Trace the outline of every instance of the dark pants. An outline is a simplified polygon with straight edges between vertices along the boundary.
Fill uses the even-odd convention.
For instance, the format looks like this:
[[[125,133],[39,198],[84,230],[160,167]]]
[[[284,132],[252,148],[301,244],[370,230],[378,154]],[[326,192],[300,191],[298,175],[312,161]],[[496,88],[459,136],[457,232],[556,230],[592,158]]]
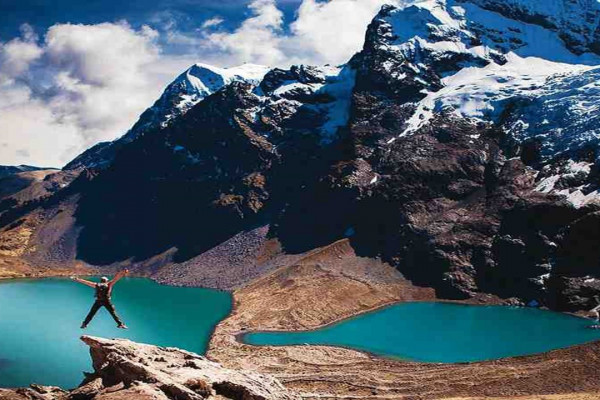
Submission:
[[[83,323],[84,326],[87,326],[101,307],[105,307],[111,315],[118,325],[122,325],[123,323],[117,314],[113,304],[109,299],[97,299],[91,308],[88,314]]]

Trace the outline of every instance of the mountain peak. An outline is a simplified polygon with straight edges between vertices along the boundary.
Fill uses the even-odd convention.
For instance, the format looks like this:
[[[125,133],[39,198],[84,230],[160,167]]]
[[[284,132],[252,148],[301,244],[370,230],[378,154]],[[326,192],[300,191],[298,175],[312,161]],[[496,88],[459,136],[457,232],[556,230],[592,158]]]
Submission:
[[[600,4],[595,0],[568,1],[562,0],[543,1],[521,0],[426,0],[411,3],[403,7],[385,5],[369,26],[363,51],[354,61],[362,71],[358,84],[370,91],[380,92],[417,106],[401,135],[412,133],[427,125],[434,113],[449,112],[478,121],[497,122],[507,106],[517,101],[533,103],[525,109],[527,113],[506,129],[521,140],[528,139],[551,129],[550,103],[559,90],[564,101],[555,104],[552,109],[572,122],[567,129],[562,129],[548,136],[544,148],[546,157],[573,148],[596,136],[591,124],[574,122],[582,113],[582,96],[596,97],[595,72],[582,73],[600,64],[598,38],[600,15]],[[562,89],[581,87],[581,97]],[[547,115],[538,122],[536,115]],[[584,107],[589,116],[592,108]],[[521,119],[529,122],[516,125]]]
[[[161,96],[153,105],[142,113],[139,119],[127,133],[115,141],[99,143],[86,151],[67,164],[64,168],[68,170],[83,167],[102,167],[110,164],[119,148],[151,130],[164,127],[173,119],[184,114],[191,108],[206,97],[233,82],[238,81],[247,82],[257,86],[269,69],[269,67],[253,64],[243,64],[239,66],[227,68],[222,68],[202,63],[196,63],[191,66],[166,87]]]
[[[253,64],[241,64],[243,65],[227,68],[222,68],[202,63],[196,63],[189,68],[177,78],[170,86],[180,84],[184,85],[188,95],[193,95],[202,98],[216,91],[225,85],[234,81],[246,81],[255,85],[260,82],[269,69],[269,67]]]
[[[184,113],[203,99],[226,85],[236,81],[242,81],[257,85],[262,79],[269,69],[268,67],[252,64],[244,64],[235,67],[223,68],[197,62],[181,74],[167,87],[160,98],[156,101],[154,105],[143,114],[138,122],[125,136],[124,140],[132,140],[140,134],[150,129],[160,126],[164,126],[172,119]]]

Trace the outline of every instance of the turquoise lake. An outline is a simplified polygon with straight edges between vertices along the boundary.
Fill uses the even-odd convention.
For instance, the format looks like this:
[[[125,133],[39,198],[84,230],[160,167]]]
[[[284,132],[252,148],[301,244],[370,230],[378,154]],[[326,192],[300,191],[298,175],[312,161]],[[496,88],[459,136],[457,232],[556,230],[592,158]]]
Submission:
[[[84,334],[106,337],[118,337],[163,346],[174,346],[201,354],[205,352],[212,331],[217,323],[228,315],[232,307],[230,294],[208,289],[173,287],[160,285],[148,279],[136,278],[124,278],[115,285],[112,297],[118,313],[130,329],[121,331],[104,308],[100,309],[86,331],[79,328],[94,301],[94,289],[66,279],[14,280],[0,281],[0,387],[26,386],[33,383],[71,388],[77,386],[83,378],[82,371],[92,371],[88,347],[78,339]]]
[[[379,355],[416,361],[450,363],[476,361],[538,353],[600,339],[600,330],[588,329],[592,321],[564,314],[530,308],[494,306],[471,306],[458,304],[417,302],[398,304],[352,318],[312,331],[288,332],[252,332],[243,336],[242,342],[255,345],[291,345],[314,344],[341,346],[365,351]]]

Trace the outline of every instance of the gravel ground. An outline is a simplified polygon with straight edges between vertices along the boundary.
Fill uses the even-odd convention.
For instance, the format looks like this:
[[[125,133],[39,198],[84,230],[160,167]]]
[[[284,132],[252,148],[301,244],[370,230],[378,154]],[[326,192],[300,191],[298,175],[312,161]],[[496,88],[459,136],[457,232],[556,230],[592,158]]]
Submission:
[[[158,270],[152,277],[160,283],[179,286],[198,286],[215,288],[225,290],[232,290],[240,287],[254,279],[282,266],[288,264],[302,256],[298,255],[286,255],[282,253],[278,241],[266,238],[269,226],[263,226],[253,230],[239,233],[228,240],[209,250],[183,263],[171,263]]]

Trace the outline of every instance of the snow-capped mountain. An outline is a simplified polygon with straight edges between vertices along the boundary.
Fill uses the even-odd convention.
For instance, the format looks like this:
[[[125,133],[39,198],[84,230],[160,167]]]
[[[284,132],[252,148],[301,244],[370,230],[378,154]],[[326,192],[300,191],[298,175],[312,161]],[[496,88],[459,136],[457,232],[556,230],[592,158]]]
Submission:
[[[527,101],[543,96],[547,98],[569,86],[579,85],[587,91],[582,97],[595,96],[594,66],[600,65],[600,19],[597,0],[562,1],[500,0],[426,0],[422,1],[406,1],[404,7],[385,6],[370,26],[364,52],[371,52],[369,70],[383,69],[389,79],[385,79],[386,91],[398,86],[401,98],[422,99],[402,134],[413,132],[427,123],[434,113],[450,111],[473,120],[497,123],[506,105],[519,101]],[[226,69],[196,63],[173,81],[151,108],[145,111],[129,132],[115,142],[99,144],[67,165],[67,170],[83,166],[98,166],[110,162],[116,147],[133,140],[146,131],[165,126],[174,118],[180,116],[207,96],[235,81],[248,82],[258,86],[270,68],[249,64]],[[325,130],[325,135],[331,137],[347,118],[354,68],[346,67],[338,89],[347,92],[336,95],[346,100],[336,104]],[[590,130],[579,135],[580,126],[573,134],[549,135],[556,138],[544,142],[545,151],[550,155],[587,142],[584,137],[592,138],[596,133],[592,130],[596,124],[592,120]],[[268,93],[294,101],[285,91],[320,91],[319,96],[332,89],[322,89],[323,76],[312,82],[295,81],[293,77],[287,82],[281,82],[281,87]],[[549,119],[528,122],[525,116],[515,120],[512,130],[520,141],[538,135],[535,127]],[[566,116],[588,111],[571,95],[566,102],[555,102],[564,108],[554,113]],[[330,67],[321,70],[321,75],[335,76],[338,69]],[[541,115],[531,104],[530,115]],[[298,102],[288,106],[297,107],[303,102]],[[547,80],[555,90],[545,86]],[[561,144],[549,143],[555,140]]]
[[[600,233],[599,150],[600,3],[595,0],[427,0],[402,2],[402,6],[384,6],[368,27],[363,48],[345,65],[316,67],[301,65],[285,69],[250,66],[222,69],[196,64],[179,76],[121,140],[91,148],[67,166],[68,170],[89,169],[60,193],[26,206],[10,203],[7,213],[0,214],[1,235],[9,235],[13,221],[28,215],[41,226],[52,219],[53,207],[71,208],[74,221],[63,234],[76,247],[53,258],[65,262],[74,257],[95,265],[120,263],[152,266],[185,263],[241,232],[268,225],[268,234],[291,253],[302,252],[348,236],[359,254],[384,259],[417,284],[434,287],[441,297],[461,298],[484,292],[523,302],[533,300],[557,309],[580,309],[591,305],[591,296],[600,292],[600,251],[596,243]],[[54,252],[45,242],[31,250],[30,261]]]
[[[105,167],[111,162],[119,148],[125,144],[130,142],[150,130],[164,127],[172,119],[182,115],[201,100],[225,86],[235,81],[246,82],[256,85],[260,82],[269,68],[264,66],[252,64],[244,64],[236,67],[226,68],[220,68],[204,64],[198,63],[193,65],[177,77],[164,91],[158,100],[142,114],[134,126],[124,135],[115,141],[100,143],[83,153],[65,166],[65,169],[74,169],[82,167]]]
[[[414,107],[398,137],[413,133],[429,125],[437,114],[449,114],[475,123],[486,123],[498,125],[517,142],[539,141],[541,159],[548,161],[564,153],[572,154],[598,142],[600,122],[597,116],[599,85],[597,78],[600,71],[600,7],[597,1],[559,1],[503,0],[475,1],[431,0],[415,2],[403,8],[384,7],[369,28],[363,57],[376,65],[367,65],[368,72],[379,67],[382,77],[378,78],[389,88],[397,87],[396,92],[403,97],[409,95]],[[392,143],[397,137],[390,137],[386,143]],[[586,201],[593,200],[593,196],[587,196]],[[561,188],[560,193],[565,195],[565,188]]]
[[[584,33],[598,31],[600,15],[597,1],[580,1],[576,7],[571,3],[560,1],[543,2],[537,1],[450,1],[431,0],[418,2],[405,8],[385,7],[370,27],[374,49],[365,50],[385,54],[387,60],[380,64],[395,82],[411,80],[411,88],[416,85],[420,90],[416,97],[425,96],[411,120],[404,135],[426,124],[432,114],[450,110],[464,117],[476,118],[480,121],[497,122],[505,106],[518,98],[531,99],[557,92],[565,92],[566,86],[576,90],[578,84],[583,90],[594,91],[593,71],[581,78],[582,73],[597,68],[600,64],[600,49],[596,48],[600,40]],[[582,11],[592,19],[585,28],[573,24],[581,22]],[[504,11],[515,20],[490,10]],[[574,33],[566,28],[582,33],[576,42]],[[555,14],[539,14],[546,13],[555,9]],[[545,86],[548,79],[552,87]],[[532,16],[539,18],[538,25]],[[581,76],[576,83],[574,76]]]
[[[257,86],[270,68],[261,65],[249,64],[228,68],[220,68],[204,64],[196,63],[175,79],[166,89],[154,105],[143,113],[140,119],[128,133],[122,138],[126,141],[131,141],[148,130],[158,127],[164,127],[172,119],[182,115],[201,100],[225,86],[235,81],[247,82]]]

